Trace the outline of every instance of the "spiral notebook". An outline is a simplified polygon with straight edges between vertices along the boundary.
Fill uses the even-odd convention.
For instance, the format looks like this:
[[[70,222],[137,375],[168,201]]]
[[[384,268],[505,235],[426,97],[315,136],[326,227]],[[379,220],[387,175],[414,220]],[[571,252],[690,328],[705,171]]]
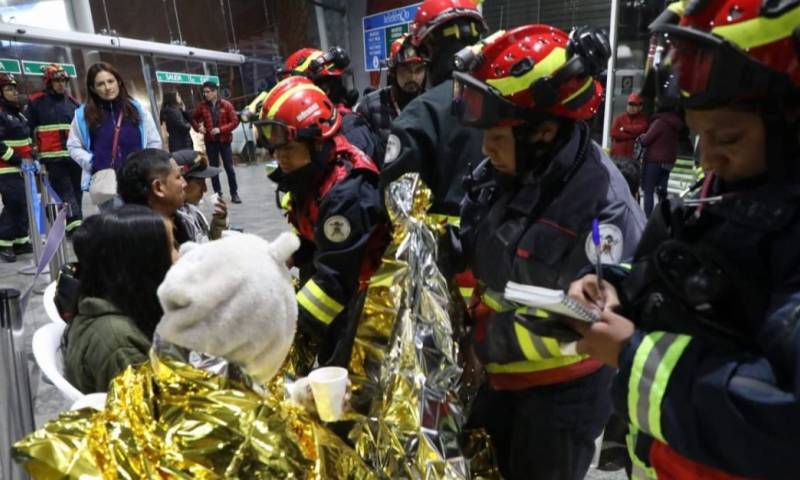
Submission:
[[[587,308],[582,304],[569,297],[564,291],[544,288],[531,285],[527,285],[514,282],[508,282],[505,289],[504,296],[507,300],[530,307],[538,308],[579,320],[587,322],[594,322],[598,320],[596,313]]]

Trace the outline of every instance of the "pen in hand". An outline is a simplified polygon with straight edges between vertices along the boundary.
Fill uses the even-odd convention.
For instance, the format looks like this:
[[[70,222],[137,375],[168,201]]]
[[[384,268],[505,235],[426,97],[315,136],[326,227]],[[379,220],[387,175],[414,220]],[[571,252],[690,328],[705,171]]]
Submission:
[[[599,227],[599,221],[596,217],[592,222],[592,240],[595,247],[595,253],[596,257],[595,262],[595,270],[597,281],[597,285],[601,300],[600,308],[603,309],[605,305],[605,297],[603,289],[602,267],[601,262],[601,241]]]

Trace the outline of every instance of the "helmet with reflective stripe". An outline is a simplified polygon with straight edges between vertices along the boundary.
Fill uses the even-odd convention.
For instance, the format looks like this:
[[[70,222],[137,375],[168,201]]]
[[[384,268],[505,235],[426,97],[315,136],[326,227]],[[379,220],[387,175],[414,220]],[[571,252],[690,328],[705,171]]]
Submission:
[[[390,54],[387,63],[387,68],[392,69],[398,65],[408,63],[416,63],[425,62],[424,58],[420,55],[417,49],[410,41],[410,34],[405,34],[398,38],[391,43]]]
[[[664,21],[653,25],[653,32],[667,34],[673,51],[666,57],[671,64],[674,83],[673,95],[679,98],[683,105],[690,108],[708,108],[736,101],[755,101],[766,98],[779,98],[800,92],[800,1],[740,0],[694,0],[682,3],[684,8],[675,11],[682,16],[678,25]]]
[[[7,85],[11,85],[16,86],[17,82],[13,74],[7,73],[1,73],[0,71],[0,88],[1,88]]]
[[[256,124],[264,138],[271,147],[279,147],[295,140],[315,140],[331,138],[337,134],[341,126],[342,119],[334,105],[324,92],[309,79],[301,76],[293,76],[281,81],[272,89],[264,100],[260,115],[260,119]]]
[[[505,32],[498,32],[477,45],[465,48],[457,57],[467,58],[460,63],[469,73],[455,72],[454,106],[463,121],[484,127],[519,124],[531,119],[548,115],[579,120],[589,118],[596,113],[602,98],[603,88],[593,77],[603,69],[610,53],[607,40],[599,30],[585,27],[576,30],[569,36],[559,29],[545,25],[527,25]]]
[[[53,63],[48,65],[43,68],[43,80],[46,84],[54,80],[67,80],[70,78],[69,75],[61,65]]]
[[[314,79],[329,76],[340,77],[349,64],[350,60],[346,52],[340,47],[331,47],[327,53],[321,50],[312,48],[304,48],[297,51],[290,55],[285,62],[283,68],[279,73],[283,76],[296,75],[302,75]]]
[[[414,46],[419,47],[431,33],[440,27],[454,20],[459,19],[471,21],[474,36],[478,38],[480,31],[488,30],[486,23],[473,0],[425,0],[418,9],[410,29],[411,41]],[[455,33],[457,37],[459,33],[456,29]]]

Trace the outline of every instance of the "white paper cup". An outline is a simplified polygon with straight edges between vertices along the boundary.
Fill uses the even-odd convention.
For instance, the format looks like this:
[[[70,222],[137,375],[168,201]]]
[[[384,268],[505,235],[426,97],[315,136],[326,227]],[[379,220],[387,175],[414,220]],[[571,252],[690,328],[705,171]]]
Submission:
[[[344,400],[347,388],[348,372],[345,368],[339,367],[321,367],[309,373],[308,378],[313,393],[314,399],[320,419],[326,422],[337,421],[342,417],[344,406]]]

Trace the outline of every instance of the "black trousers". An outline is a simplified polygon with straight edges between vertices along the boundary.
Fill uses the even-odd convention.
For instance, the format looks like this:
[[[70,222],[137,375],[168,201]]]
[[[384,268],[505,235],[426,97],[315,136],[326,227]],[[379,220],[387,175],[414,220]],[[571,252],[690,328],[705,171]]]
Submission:
[[[24,182],[22,175],[16,171],[11,173],[0,174],[0,195],[2,195],[3,209],[0,215],[0,247],[8,247],[14,244],[22,244],[29,234],[28,224],[27,207]]]
[[[69,205],[70,211],[67,221],[68,228],[74,222],[82,219],[82,197],[83,193],[81,187],[82,168],[75,162],[70,159],[49,160],[46,164],[48,179],[52,186],[63,202]]]
[[[484,427],[490,434],[502,475],[507,480],[582,480],[588,471],[595,449],[595,440],[601,433],[611,413],[610,384],[614,373],[610,367],[603,368],[587,376],[567,383],[534,387],[519,391],[497,391],[484,386],[476,398],[467,427]]]
[[[222,158],[222,162],[225,170],[231,195],[237,194],[238,189],[232,156],[231,143],[210,142],[206,142],[206,150],[210,165],[216,167],[220,167],[220,157]],[[215,193],[222,193],[219,177],[218,175],[212,178],[212,186]]]

